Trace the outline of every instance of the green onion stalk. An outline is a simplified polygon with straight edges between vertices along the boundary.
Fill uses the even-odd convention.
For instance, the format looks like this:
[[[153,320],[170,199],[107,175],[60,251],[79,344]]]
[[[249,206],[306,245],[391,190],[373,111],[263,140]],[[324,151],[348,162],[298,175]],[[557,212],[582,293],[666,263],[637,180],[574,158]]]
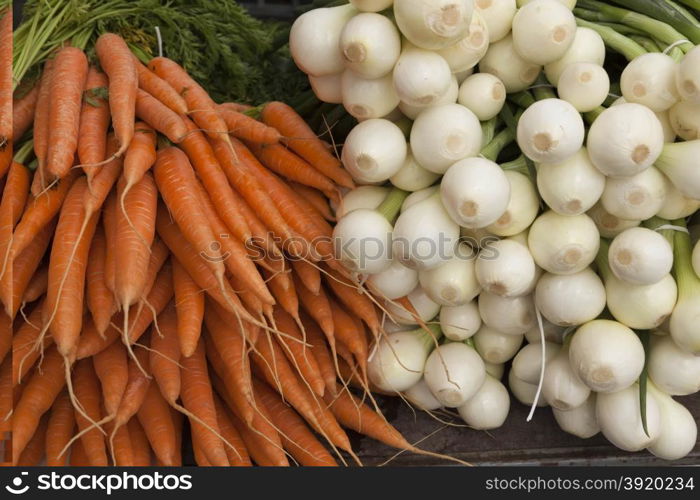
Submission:
[[[390,222],[393,225],[397,218],[401,209],[401,207],[404,201],[409,194],[408,192],[395,187],[394,186],[376,210]]]
[[[683,230],[686,226],[685,219],[673,220],[672,225],[677,226],[674,236],[674,260],[673,273],[678,286],[678,300],[670,320],[670,334],[676,344],[684,350],[700,356],[700,305],[700,278],[696,275],[692,266],[692,245],[689,233]]]

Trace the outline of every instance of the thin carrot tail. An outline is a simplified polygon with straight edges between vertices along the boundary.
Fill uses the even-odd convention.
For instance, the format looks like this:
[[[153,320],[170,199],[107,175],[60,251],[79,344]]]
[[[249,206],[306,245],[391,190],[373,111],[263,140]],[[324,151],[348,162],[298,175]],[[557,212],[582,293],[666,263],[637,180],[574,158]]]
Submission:
[[[134,360],[135,364],[145,377],[150,378],[147,372],[141,364],[133,351],[130,339],[128,334],[129,314],[130,305],[126,302],[123,306],[123,316],[124,318],[122,334],[122,341],[127,349],[130,358]]]
[[[69,358],[64,357],[64,361],[66,381],[67,390],[73,407],[92,425],[89,427],[99,429],[101,433],[106,434],[106,432],[101,428],[101,424],[92,419],[85,411],[82,405],[76,397],[73,388],[70,370],[72,364]]]

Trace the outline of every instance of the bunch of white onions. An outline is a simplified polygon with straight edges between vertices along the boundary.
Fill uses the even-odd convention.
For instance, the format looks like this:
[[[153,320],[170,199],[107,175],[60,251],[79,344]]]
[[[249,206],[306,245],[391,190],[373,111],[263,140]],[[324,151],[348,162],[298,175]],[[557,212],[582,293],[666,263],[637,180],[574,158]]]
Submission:
[[[697,222],[700,200],[700,49],[680,40],[665,52],[649,52],[610,29],[575,19],[572,0],[351,0],[350,5],[312,10],[299,17],[291,30],[291,54],[321,101],[341,104],[358,122],[344,141],[341,161],[359,187],[344,192],[336,210],[335,243],[338,257],[358,283],[373,293],[385,314],[383,335],[373,344],[367,370],[371,382],[382,391],[399,393],[420,409],[454,408],[472,429],[494,429],[504,424],[511,401],[503,379],[504,364],[513,361],[506,383],[517,400],[529,406],[550,406],[561,429],[585,439],[601,432],[612,444],[629,451],[645,449],[662,458],[677,459],[688,453],[697,433],[692,416],[671,397],[700,391],[700,243],[687,234],[687,219]],[[606,43],[630,60],[615,82],[604,67]],[[644,343],[636,331],[654,332],[652,342]],[[646,408],[642,411],[639,394],[644,390]]]

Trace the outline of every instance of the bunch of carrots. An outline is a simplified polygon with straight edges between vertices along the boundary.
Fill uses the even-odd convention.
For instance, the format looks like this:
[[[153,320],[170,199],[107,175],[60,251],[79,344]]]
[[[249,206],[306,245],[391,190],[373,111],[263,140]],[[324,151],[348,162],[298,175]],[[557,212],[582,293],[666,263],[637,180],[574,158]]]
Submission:
[[[91,63],[82,50],[66,45],[45,62],[38,83],[20,97],[0,93],[0,138],[7,169],[0,169],[0,302],[0,419],[12,429],[12,463],[19,465],[181,465],[185,419],[189,422],[194,457],[198,465],[333,465],[357,461],[345,429],[362,433],[398,449],[426,453],[412,446],[375,409],[365,371],[369,347],[381,332],[377,307],[333,258],[329,201],[337,197],[340,186],[351,187],[353,182],[327,144],[318,139],[291,107],[275,101],[253,109],[234,103],[216,104],[177,62],[158,56],[143,66],[119,36],[105,32],[94,46],[97,60]],[[8,13],[2,20],[3,69],[11,26]],[[348,387],[351,383],[360,389],[355,396]]]

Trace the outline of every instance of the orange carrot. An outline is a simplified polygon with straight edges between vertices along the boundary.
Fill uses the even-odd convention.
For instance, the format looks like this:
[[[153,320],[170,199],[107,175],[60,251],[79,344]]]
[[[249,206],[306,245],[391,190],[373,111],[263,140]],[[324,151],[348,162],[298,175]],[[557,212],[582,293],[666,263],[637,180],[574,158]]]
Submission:
[[[181,385],[180,369],[178,365],[180,361],[180,347],[177,334],[177,319],[175,307],[171,302],[158,317],[160,334],[152,331],[149,354],[151,371],[162,395],[168,403],[172,404],[176,402],[180,395]]]
[[[230,414],[219,397],[215,395],[214,399],[217,417],[217,421],[223,437],[236,449],[234,450],[227,447],[226,450],[230,466],[252,466],[245,444],[242,438],[233,423]]]
[[[38,304],[30,313],[27,320],[15,331],[12,337],[12,350],[13,354],[12,371],[12,387],[16,386],[29,371],[40,354],[40,351],[34,349],[41,327],[42,304]],[[51,337],[46,337],[43,348],[47,347],[52,340]]]
[[[202,87],[190,77],[182,67],[170,59],[163,57],[156,57],[149,62],[148,68],[170,84],[184,99],[187,105],[188,111],[194,122],[212,138],[227,137],[227,126],[216,110],[216,105]]]
[[[269,102],[263,108],[261,114],[262,121],[268,125],[275,128],[285,137],[284,142],[295,152],[322,173],[344,187],[353,188],[354,184],[351,177],[342,167],[340,161],[327,150],[325,145],[314,133],[302,118],[298,115],[294,109],[282,102]]]
[[[251,117],[236,110],[229,104],[222,104],[217,107],[218,112],[224,120],[230,134],[237,138],[259,144],[274,144],[278,143],[281,137],[279,132],[275,128],[267,126]]]
[[[112,191],[106,200],[104,206],[102,218],[104,228],[105,248],[104,278],[105,286],[113,295],[115,290],[116,270],[117,225],[118,200],[116,191]]]
[[[326,387],[326,391],[335,392],[336,388],[336,373],[333,358],[329,349],[324,335],[317,323],[306,314],[302,312],[302,321],[305,327],[307,341],[311,346],[311,351],[317,362]]]
[[[17,461],[17,466],[24,467],[41,465],[40,464],[45,452],[45,446],[48,416],[43,416],[41,419],[36,431]]]
[[[151,466],[151,448],[145,432],[138,419],[135,417],[128,422],[128,429],[131,446],[132,444],[133,462],[134,466]]]
[[[12,122],[13,131],[12,134],[13,140],[16,144],[32,124],[37,104],[39,92],[39,86],[37,83],[33,88],[18,99],[13,99],[12,106],[12,111],[13,115]]]
[[[200,337],[204,312],[204,292],[200,289],[187,272],[177,260],[173,258],[173,280],[175,297],[176,325],[176,331],[182,356],[189,357],[195,350]]]
[[[90,188],[85,195],[84,200],[86,212],[91,214],[99,210],[103,205],[122,171],[123,161],[122,157],[103,162],[105,163],[94,176],[90,185]],[[110,133],[107,138],[107,145],[106,154],[111,158],[116,150],[118,145],[115,135]]]
[[[112,157],[119,157],[125,153],[130,143],[134,133],[135,104],[138,85],[138,76],[132,53],[123,39],[119,36],[112,33],[105,33],[100,36],[95,44],[95,50],[101,66],[109,78],[109,103],[115,135],[119,144],[119,148]]]
[[[114,417],[117,413],[126,389],[128,377],[128,368],[126,351],[124,345],[118,342],[114,342],[105,349],[93,356],[94,370],[101,384],[103,401],[107,416]]]
[[[226,226],[218,215],[206,191],[196,179],[195,186],[198,192],[203,212],[210,224],[221,249],[225,265],[231,274],[236,275],[239,280],[263,302],[272,305],[275,301],[255,265],[248,257],[248,253],[243,243],[234,238],[230,238]]]
[[[315,266],[306,261],[294,259],[292,261],[292,266],[294,273],[308,290],[315,295],[319,295],[321,284],[321,277],[320,270]]]
[[[295,192],[300,195],[299,199],[304,201],[306,206],[312,209],[326,220],[332,222],[336,220],[330,208],[327,198],[322,193],[315,189],[302,184],[291,182],[290,185]]]
[[[87,306],[92,315],[96,327],[99,333],[103,333],[107,330],[112,316],[116,310],[116,305],[113,294],[107,287],[105,281],[105,262],[106,244],[104,230],[102,227],[98,227],[93,238],[89,253],[86,273]]]
[[[134,186],[129,192],[125,193],[127,182],[123,177],[120,181],[118,187],[118,195],[121,201],[122,209],[117,215],[117,237],[118,243],[115,252],[115,260],[117,271],[115,278],[115,297],[123,312],[123,337],[126,345],[129,337],[128,331],[129,311],[131,306],[141,299],[146,283],[146,274],[150,259],[150,250],[155,234],[155,223],[157,204],[157,189],[151,175],[147,173]]]
[[[217,393],[226,400],[230,408],[248,425],[255,427],[254,423],[257,415],[252,399],[248,399],[242,388],[237,383],[237,379],[240,375],[234,374],[232,369],[227,366],[212,340],[210,334],[204,337],[207,358],[212,368],[214,373],[211,374],[211,379],[214,384]]]
[[[153,383],[149,386],[142,404],[138,411],[138,418],[140,423],[157,458],[166,466],[171,466],[176,464],[177,448],[174,423],[172,418],[168,404],[160,393],[157,384]]]
[[[178,143],[184,138],[187,133],[186,127],[181,116],[170,109],[167,106],[144,90],[138,89],[137,93],[135,113],[138,118],[142,120],[154,129],[167,137],[171,142]]]
[[[316,395],[323,396],[325,389],[325,384],[320,371],[318,364],[309,347],[303,344],[306,342],[305,337],[299,329],[290,315],[284,311],[279,307],[275,307],[274,316],[276,327],[286,335],[278,335],[278,341],[283,348],[288,359],[297,370],[301,379]]]
[[[14,227],[21,216],[29,193],[30,181],[30,175],[29,170],[19,163],[13,162],[8,172],[0,203],[0,279],[11,269],[12,263],[10,259],[10,247],[12,243]]]
[[[42,297],[46,293],[48,285],[48,266],[44,265],[35,272],[27,286],[22,296],[21,303],[24,304],[30,303],[35,301]]]
[[[6,433],[12,431],[12,416],[13,410],[16,406],[22,391],[20,387],[13,388],[12,383],[12,377],[13,363],[12,356],[6,356],[5,360],[0,365],[0,432]],[[8,462],[12,460],[10,454],[12,451],[10,445],[5,450],[6,457],[4,461]]]
[[[0,282],[0,301],[5,304],[5,311],[10,317],[14,318],[21,304],[21,299],[32,278],[40,264],[48,246],[50,239],[53,234],[56,223],[55,219],[48,222],[46,226],[39,231],[30,245],[21,252],[14,260],[12,272],[6,274]]]
[[[335,338],[348,348],[362,368],[364,374],[366,372],[368,349],[367,340],[365,336],[364,331],[359,329],[353,319],[338,303],[331,299],[330,302],[333,313],[334,327]]]
[[[100,388],[94,368],[92,360],[87,359],[78,361],[75,365],[73,371],[73,385],[76,401],[93,422],[101,421],[101,410],[100,405],[101,395]],[[96,466],[104,466],[108,465],[105,443],[101,429],[96,428],[81,412],[76,412],[76,422],[82,434],[81,440],[91,465]]]
[[[186,153],[206,190],[217,212],[234,237],[245,243],[251,238],[251,230],[242,214],[245,203],[237,193],[230,186],[209,143],[203,133],[197,129],[193,122],[185,118],[185,125],[187,129],[187,136],[182,140],[181,147]]]
[[[126,152],[123,165],[123,171],[124,185],[120,199],[120,205],[124,212],[124,197],[137,183],[141,181],[145,174],[153,165],[156,159],[156,134],[154,130],[142,122],[137,122],[135,126],[134,136]]]
[[[329,300],[324,289],[321,287],[318,294],[314,294],[307,288],[304,285],[299,278],[295,276],[294,278],[297,294],[300,300],[302,307],[316,322],[319,325],[327,339],[333,352],[335,348],[335,328],[332,311]]]
[[[46,450],[46,466],[66,466],[68,462],[68,454],[59,455],[71,439],[75,425],[75,413],[70,400],[68,393],[64,391],[58,397],[53,404],[48,422],[48,426],[45,446]]]
[[[300,416],[282,400],[276,392],[272,390],[266,384],[254,380],[255,392],[259,399],[266,407],[274,425],[280,429],[285,449],[303,466],[333,466],[337,465],[334,459],[317,439]]]
[[[319,189],[327,196],[331,198],[338,198],[338,192],[333,182],[295,154],[279,144],[261,145],[245,142],[258,159],[271,170],[280,175],[288,179],[313,188]]]
[[[71,189],[62,208],[55,235],[51,253],[47,299],[43,312],[46,319],[44,329],[49,328],[60,353],[70,360],[74,359],[77,343],[82,326],[82,314],[75,311],[82,311],[85,283],[86,264],[90,243],[97,224],[97,215],[86,217],[83,201],[88,189],[86,179],[80,178]],[[88,221],[84,232],[80,238],[82,220]]]
[[[30,199],[20,221],[15,228],[9,259],[12,259],[20,254],[31,242],[39,232],[58,212],[63,204],[68,192],[72,186],[73,182],[77,177],[77,171],[59,182],[56,188],[48,191],[37,198]]]
[[[63,356],[55,348],[51,348],[45,355],[42,364],[42,369],[35,371],[23,390],[22,395],[13,412],[13,435],[12,442],[13,456],[16,460],[24,449],[34,433],[43,414],[50,409],[54,401],[63,388],[66,382]]]
[[[134,56],[134,63],[136,67],[138,75],[139,88],[142,89],[179,115],[183,115],[187,113],[187,105],[185,101],[175,90],[170,84],[151,71],[145,66]]]
[[[114,433],[114,438],[110,446],[110,454],[114,457],[112,461],[114,466],[134,466],[133,450],[128,428],[127,426],[121,426],[115,429],[114,421],[107,423],[106,431],[110,434]]]
[[[337,272],[331,269],[327,269],[330,275],[326,277],[326,281],[340,301],[356,316],[364,321],[376,337],[379,333],[380,329],[380,324],[374,304],[366,292],[361,294],[357,286],[348,279],[342,276]]]
[[[204,344],[201,340],[192,356],[182,359],[181,375],[182,379],[182,398],[183,406],[209,427],[219,433],[211,385],[207,368],[204,349]],[[223,443],[219,437],[206,428],[198,421],[190,418],[193,434],[196,434],[210,463],[216,466],[228,465],[228,459]]]
[[[43,72],[38,87],[39,87],[34,117],[33,130],[33,146],[37,162],[37,169],[32,186],[32,194],[38,196],[47,186],[46,162],[49,140],[49,118],[51,94],[51,84],[53,72],[54,59],[48,59],[44,65]]]
[[[4,360],[9,351],[12,344],[13,331],[11,318],[2,312],[0,312],[0,363]]]
[[[88,61],[83,51],[74,47],[68,46],[59,50],[55,58],[50,86],[48,145],[46,161],[46,168],[48,173],[59,179],[65,177],[72,167],[78,143],[81,103],[88,72]]]
[[[144,289],[144,297],[148,296],[154,284],[159,272],[170,255],[170,252],[163,240],[156,236],[150,251],[150,259],[146,274],[146,283]]]
[[[13,23],[12,8],[11,4],[0,16],[3,16],[0,20],[0,66],[2,66],[0,70],[0,151],[12,146],[11,145],[13,140],[12,109],[13,100],[12,99],[13,86],[12,67],[13,45]]]
[[[107,133],[110,123],[110,110],[108,101],[104,96],[107,90],[108,82],[107,76],[94,67],[90,67],[88,72],[81,112],[77,150],[80,163],[88,178],[88,184],[91,185],[92,178],[99,169],[99,164],[106,158]]]

